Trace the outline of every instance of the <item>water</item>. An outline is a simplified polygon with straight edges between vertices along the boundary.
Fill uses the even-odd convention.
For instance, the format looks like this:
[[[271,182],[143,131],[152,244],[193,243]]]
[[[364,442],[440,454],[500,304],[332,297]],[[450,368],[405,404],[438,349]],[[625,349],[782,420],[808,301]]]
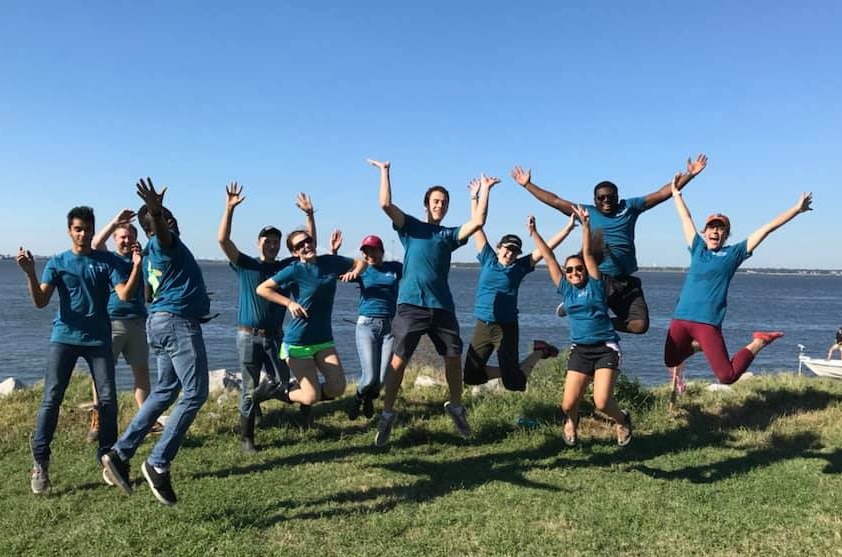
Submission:
[[[797,370],[797,343],[805,344],[811,356],[823,356],[832,342],[835,331],[842,323],[842,278],[833,276],[740,274],[734,278],[730,292],[728,312],[724,324],[724,335],[731,354],[747,343],[754,329],[784,330],[786,336],[763,350],[750,368],[754,374]],[[24,276],[13,260],[1,260],[0,265],[0,338],[6,339],[4,353],[0,359],[0,379],[13,376],[29,384],[41,379],[48,346],[52,319],[57,307],[57,294],[46,309],[37,310],[29,299]],[[622,335],[623,370],[648,385],[666,383],[667,374],[662,362],[663,344],[672,311],[685,275],[675,272],[639,272],[650,309],[651,325],[647,335]],[[202,267],[208,289],[212,294],[211,310],[221,315],[203,328],[211,369],[238,370],[234,331],[236,323],[236,276],[223,262],[202,262]],[[525,278],[520,290],[519,306],[520,310],[521,350],[525,351],[534,337],[563,345],[567,344],[569,333],[566,320],[556,317],[554,311],[560,300],[546,270],[539,269]],[[355,285],[339,284],[334,312],[334,333],[338,351],[349,376],[357,376],[359,369],[354,337],[358,290]],[[451,269],[450,280],[465,343],[469,343],[474,323],[472,309],[478,269]],[[699,354],[687,361],[688,378],[713,379],[703,355]],[[121,361],[117,367],[117,384],[120,389],[131,388],[131,373]],[[41,261],[36,264],[39,274],[45,263]]]

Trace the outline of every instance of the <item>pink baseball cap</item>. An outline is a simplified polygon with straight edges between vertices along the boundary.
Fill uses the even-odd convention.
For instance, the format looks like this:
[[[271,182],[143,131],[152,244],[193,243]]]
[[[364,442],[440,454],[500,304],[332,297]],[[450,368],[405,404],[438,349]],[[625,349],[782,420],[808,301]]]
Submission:
[[[360,251],[365,247],[369,247],[378,248],[384,250],[382,240],[378,236],[374,235],[367,235],[362,241],[360,247]]]

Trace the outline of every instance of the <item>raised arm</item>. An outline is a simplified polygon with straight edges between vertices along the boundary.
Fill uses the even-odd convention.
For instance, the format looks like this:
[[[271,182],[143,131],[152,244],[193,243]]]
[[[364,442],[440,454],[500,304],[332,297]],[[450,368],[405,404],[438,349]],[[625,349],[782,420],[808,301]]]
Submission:
[[[479,201],[480,183],[480,179],[472,179],[469,183],[471,210],[471,218],[473,219],[477,216]],[[488,243],[487,237],[484,231],[484,228],[480,227],[473,235],[475,242],[477,251],[481,252]]]
[[[335,229],[331,234],[330,240],[329,244],[330,254],[334,255],[338,254],[343,242],[343,236],[341,230]]]
[[[582,224],[582,255],[589,277],[595,280],[600,280],[599,264],[593,254],[591,243],[591,233],[589,219],[589,212],[580,205],[575,205],[574,209],[576,216]]]
[[[126,302],[132,299],[137,288],[138,283],[142,276],[142,255],[140,245],[136,242],[132,247],[132,268],[129,276],[126,282],[121,283],[114,285],[114,289],[120,300]]]
[[[527,229],[535,244],[537,250],[546,262],[553,283],[558,286],[563,277],[561,269],[552,251],[543,239],[538,231],[536,226],[535,217],[530,215],[527,220]]]
[[[297,197],[296,206],[304,212],[306,216],[305,229],[313,240],[314,250],[317,246],[316,227],[314,216],[314,209],[311,200],[308,195],[302,192],[299,192]]]
[[[553,193],[543,189],[531,182],[531,169],[524,170],[522,167],[516,165],[511,172],[511,176],[518,184],[522,186],[537,199],[543,203],[558,210],[568,216],[573,213],[573,204],[569,201],[560,197]]]
[[[674,185],[679,191],[685,187],[690,181],[703,171],[707,163],[707,156],[701,153],[694,162],[688,157],[687,164],[687,172],[683,174],[679,173],[680,178],[676,184],[674,179],[657,190],[645,196],[645,208],[649,209],[663,202],[671,196]]]
[[[92,249],[99,251],[107,251],[107,240],[112,235],[119,225],[124,224],[129,224],[136,216],[135,212],[131,209],[126,208],[122,210],[95,235],[92,241]]]
[[[244,201],[245,197],[242,193],[242,187],[235,181],[231,181],[226,188],[226,203],[223,215],[218,229],[217,240],[221,249],[230,263],[236,265],[240,252],[230,237],[234,210],[238,205]]]
[[[682,226],[685,242],[688,247],[692,245],[697,233],[692,217],[683,197],[678,185],[682,175],[679,171],[675,175],[670,185],[671,189],[671,194],[675,202],[676,207]]]
[[[46,306],[49,302],[54,289],[51,284],[39,283],[35,270],[34,259],[29,250],[25,250],[20,246],[16,261],[25,274],[27,279],[27,285],[30,296],[35,306],[40,309]]]
[[[145,202],[152,225],[152,232],[158,239],[159,246],[164,249],[169,249],[173,243],[173,237],[171,232],[164,219],[163,210],[163,199],[167,188],[165,187],[159,192],[156,191],[150,177],[144,179],[140,179],[136,186],[138,196]]]
[[[370,159],[368,159],[368,163],[380,169],[380,177],[379,200],[381,209],[387,214],[392,221],[395,227],[399,229],[404,226],[405,218],[405,214],[402,210],[392,203],[391,193],[390,172],[390,161],[382,162]]]
[[[487,215],[488,203],[490,188],[501,181],[496,177],[488,177],[483,173],[480,178],[479,198],[477,202],[477,206],[475,210],[472,209],[472,214],[471,219],[460,227],[457,238],[461,241],[465,240],[485,225]]]
[[[278,290],[278,285],[274,280],[270,278],[258,285],[255,292],[260,296],[272,302],[283,306],[287,308],[293,317],[307,318],[308,314],[305,308],[290,298],[282,295]]]
[[[575,213],[571,213],[567,224],[547,242],[548,247],[553,250],[567,238],[575,226],[576,217]],[[538,249],[534,249],[531,255],[531,260],[533,267],[543,258]]]
[[[811,210],[812,193],[803,192],[797,203],[789,209],[779,215],[772,221],[761,227],[747,237],[747,251],[752,253],[769,234],[787,223],[799,214]]]

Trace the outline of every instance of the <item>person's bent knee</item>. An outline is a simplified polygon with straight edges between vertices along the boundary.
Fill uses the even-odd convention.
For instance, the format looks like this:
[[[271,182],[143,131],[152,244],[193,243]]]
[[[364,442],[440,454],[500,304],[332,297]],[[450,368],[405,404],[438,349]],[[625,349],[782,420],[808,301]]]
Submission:
[[[342,396],[344,392],[346,384],[344,377],[334,382],[329,382],[325,383],[323,387],[323,391],[326,397],[332,398],[336,398]]]
[[[594,405],[597,410],[601,412],[605,412],[610,405],[613,400],[613,394],[607,395],[594,395]]]
[[[627,332],[634,334],[645,334],[649,329],[649,320],[632,320],[627,323]]]

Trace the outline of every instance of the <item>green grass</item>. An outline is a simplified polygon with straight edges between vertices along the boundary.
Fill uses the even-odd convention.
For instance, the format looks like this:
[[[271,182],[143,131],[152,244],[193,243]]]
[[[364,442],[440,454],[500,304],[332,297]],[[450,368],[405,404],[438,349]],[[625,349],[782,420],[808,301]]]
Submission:
[[[562,376],[557,363],[537,368],[528,393],[494,393],[466,400],[475,436],[470,442],[458,438],[441,408],[445,388],[405,391],[391,445],[384,449],[373,448],[374,422],[349,422],[345,416],[346,401],[332,401],[317,407],[315,427],[304,429],[296,412],[272,401],[257,437],[264,450],[251,458],[240,455],[235,395],[207,402],[173,466],[173,482],[181,501],[171,509],[158,504],[143,481],[138,467],[152,446],[147,440],[134,460],[135,495],[128,497],[104,484],[93,458],[94,447],[84,441],[88,417],[75,407],[88,398],[87,382],[74,378],[62,411],[51,463],[52,494],[42,498],[29,492],[30,457],[27,442],[41,394],[35,389],[0,400],[0,502],[0,555],[316,555],[320,556],[629,555],[842,555],[842,382],[784,375],[746,380],[727,392],[709,392],[695,385],[682,397],[680,412],[669,414],[665,389],[649,390],[626,380],[617,389],[622,404],[633,409],[636,436],[630,448],[617,448],[612,425],[594,414],[592,405],[585,403],[578,448],[569,449],[561,442],[558,406]],[[121,431],[135,411],[129,394],[121,397]],[[538,419],[540,427],[526,430],[515,425],[518,415]]]

